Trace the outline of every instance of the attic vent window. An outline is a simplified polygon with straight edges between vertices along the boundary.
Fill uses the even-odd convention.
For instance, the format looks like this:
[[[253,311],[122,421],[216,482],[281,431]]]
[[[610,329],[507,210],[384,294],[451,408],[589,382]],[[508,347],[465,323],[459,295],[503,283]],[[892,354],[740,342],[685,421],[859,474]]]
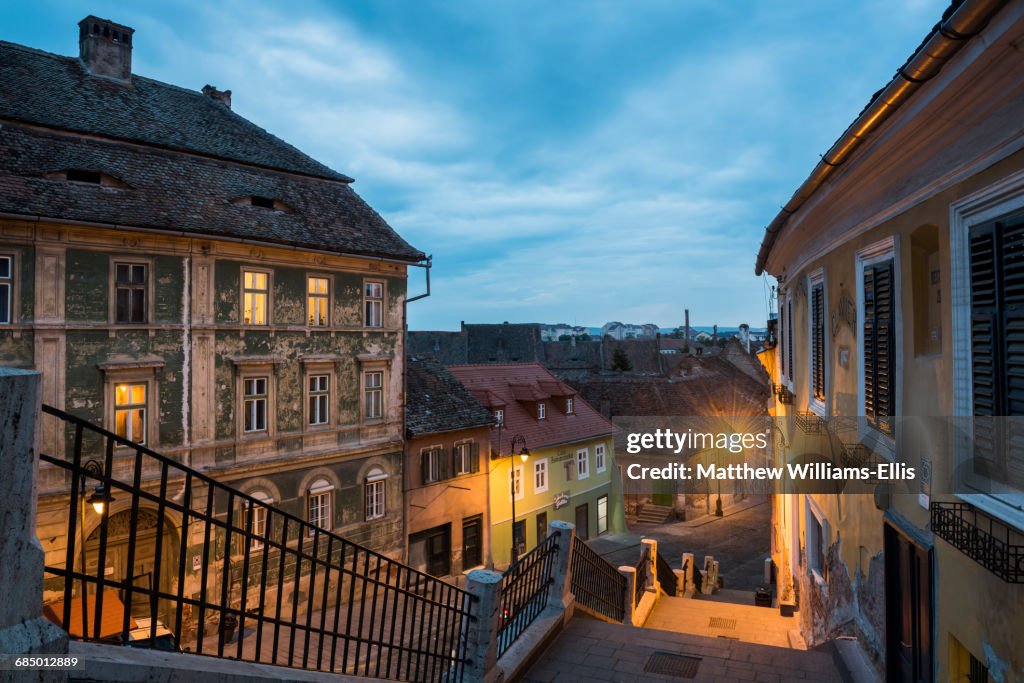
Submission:
[[[251,202],[252,206],[271,209],[275,208],[274,205],[274,200],[266,197],[258,196],[251,196]]]
[[[75,170],[68,170],[66,173],[66,179],[69,181],[96,184],[101,184],[102,180],[102,176],[101,173],[95,171]]]

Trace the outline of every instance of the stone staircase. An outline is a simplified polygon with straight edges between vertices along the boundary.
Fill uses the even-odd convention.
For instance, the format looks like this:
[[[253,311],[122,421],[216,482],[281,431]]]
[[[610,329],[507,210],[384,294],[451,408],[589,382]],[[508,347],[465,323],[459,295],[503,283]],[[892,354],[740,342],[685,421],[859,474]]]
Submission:
[[[672,506],[666,506],[646,504],[642,506],[637,515],[637,522],[647,524],[661,524],[675,520],[674,513]]]

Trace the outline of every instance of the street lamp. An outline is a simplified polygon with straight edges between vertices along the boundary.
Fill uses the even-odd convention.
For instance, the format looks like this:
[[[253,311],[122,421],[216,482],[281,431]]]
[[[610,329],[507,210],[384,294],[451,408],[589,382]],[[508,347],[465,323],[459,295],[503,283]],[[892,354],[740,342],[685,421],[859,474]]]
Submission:
[[[517,489],[513,462],[510,466],[511,470],[510,483],[512,506],[512,542],[511,563],[516,564],[518,557],[518,545],[516,542],[515,526],[516,520],[515,504]],[[520,434],[516,434],[511,441],[511,448],[510,457],[520,456],[522,463],[526,463],[529,457],[530,452],[526,445],[526,439]],[[520,487],[524,486],[524,482],[520,482]],[[522,477],[525,478],[525,470]]]
[[[103,468],[100,462],[93,459],[83,463],[80,481],[81,519],[80,529],[81,541],[82,605],[82,638],[88,638],[88,622],[86,570],[86,538],[85,533],[86,503],[90,503],[97,514],[102,516],[108,511],[108,504],[115,500],[102,481],[104,475]],[[100,481],[92,493],[86,498],[87,485],[86,480],[88,475]]]

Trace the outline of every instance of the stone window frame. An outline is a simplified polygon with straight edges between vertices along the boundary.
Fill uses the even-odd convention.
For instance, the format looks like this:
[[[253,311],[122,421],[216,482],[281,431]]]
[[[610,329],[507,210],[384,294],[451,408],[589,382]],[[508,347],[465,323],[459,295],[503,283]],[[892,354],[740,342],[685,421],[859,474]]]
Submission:
[[[270,327],[273,323],[273,299],[274,269],[265,267],[242,264],[239,271],[240,275],[239,284],[239,316],[238,323],[246,327],[259,328]],[[245,285],[245,272],[261,273],[267,275],[267,285],[266,294],[267,298],[266,309],[266,323],[245,322],[244,318],[245,312],[245,296],[247,289]]]
[[[308,536],[314,536],[317,530],[330,532],[333,528],[335,505],[337,486],[333,479],[325,476],[317,476],[304,490],[306,520],[309,526],[308,531]],[[321,511],[326,507],[326,525],[315,523],[313,519],[313,499],[321,499],[326,501],[326,506],[322,506],[317,510]]]
[[[543,458],[534,461],[534,494],[546,493],[549,489],[550,483],[549,458]],[[537,485],[539,471],[542,466],[543,468],[543,485],[539,486]]]
[[[828,575],[827,564],[827,551],[831,535],[830,525],[824,512],[815,500],[809,494],[805,499],[805,513],[804,526],[805,532],[804,551],[804,558],[807,575],[819,586],[827,583]],[[812,534],[811,522],[817,525],[818,531]]]
[[[8,287],[8,313],[9,319],[5,321],[0,320],[0,325],[15,324],[20,321],[19,290],[19,279],[17,275],[20,266],[19,251],[4,251],[0,253],[0,259],[8,259],[10,264],[10,270],[8,278],[0,278],[0,283],[6,283]]]
[[[306,272],[305,304],[303,318],[303,325],[312,330],[325,329],[331,328],[334,316],[332,315],[335,302],[335,289],[334,274],[323,272]],[[309,283],[313,278],[326,280],[328,289],[326,297],[327,301],[327,317],[326,322],[322,325],[309,323],[308,319],[309,301],[312,296],[309,291]],[[323,298],[323,295],[315,295],[319,298]]]
[[[391,370],[391,359],[378,357],[368,358],[359,358],[358,368],[359,402],[360,423],[364,425],[374,425],[386,423],[389,415],[388,406],[388,388]],[[367,416],[367,374],[377,372],[381,373],[381,412],[379,416],[371,417]]]
[[[369,329],[386,329],[386,304],[388,296],[388,284],[386,279],[379,277],[364,277],[362,283],[362,327]],[[370,301],[378,301],[378,299],[368,297],[366,290],[368,284],[377,284],[381,285],[380,309],[380,320],[378,325],[370,325],[367,313],[367,303]]]
[[[138,364],[127,363],[123,365],[105,364],[100,368],[103,373],[104,423],[110,433],[116,433],[116,400],[115,393],[117,384],[146,384],[146,441],[141,446],[154,451],[159,447],[159,421],[157,417],[160,393],[159,371],[164,367],[163,362],[147,362]],[[115,452],[131,452],[132,447],[115,442]]]
[[[276,434],[277,400],[277,361],[262,359],[234,359],[235,371],[236,441],[255,441],[273,438]],[[245,420],[244,409],[244,380],[265,377],[267,381],[267,409],[266,414],[267,426],[265,430],[246,432],[244,428]]]
[[[589,462],[589,447],[583,447],[578,449],[577,449],[575,458],[576,466],[576,480],[583,480],[589,478],[590,473]]]
[[[315,432],[329,429],[336,425],[339,413],[338,406],[338,378],[336,362],[332,360],[304,360],[301,374],[303,385],[303,430],[309,432]],[[326,423],[310,424],[310,392],[309,383],[312,376],[328,376],[328,419]]]
[[[155,258],[139,255],[111,255],[108,260],[108,325],[142,326],[154,324],[154,272]],[[141,322],[117,322],[117,291],[116,268],[117,264],[138,265],[144,265],[146,269],[145,296],[145,320]]]

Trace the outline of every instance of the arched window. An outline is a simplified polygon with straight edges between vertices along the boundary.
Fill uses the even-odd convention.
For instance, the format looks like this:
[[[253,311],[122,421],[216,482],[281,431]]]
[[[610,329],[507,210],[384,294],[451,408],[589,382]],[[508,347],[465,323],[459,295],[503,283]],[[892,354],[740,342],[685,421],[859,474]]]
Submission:
[[[330,530],[332,526],[332,504],[334,485],[325,479],[321,478],[313,482],[308,491],[308,515],[309,523],[314,527],[318,527],[324,530]],[[312,527],[309,535],[313,535]]]
[[[388,475],[381,469],[374,467],[367,475],[364,488],[365,516],[366,522],[384,517],[386,510],[385,486]]]
[[[267,508],[262,505],[253,505],[246,499],[243,503],[244,514],[243,521],[243,530],[250,527],[252,538],[249,545],[250,550],[258,550],[262,548],[266,532]],[[262,491],[254,491],[248,494],[261,503],[269,507],[273,502],[273,498],[269,495]],[[249,516],[251,516],[251,528],[250,525]]]

